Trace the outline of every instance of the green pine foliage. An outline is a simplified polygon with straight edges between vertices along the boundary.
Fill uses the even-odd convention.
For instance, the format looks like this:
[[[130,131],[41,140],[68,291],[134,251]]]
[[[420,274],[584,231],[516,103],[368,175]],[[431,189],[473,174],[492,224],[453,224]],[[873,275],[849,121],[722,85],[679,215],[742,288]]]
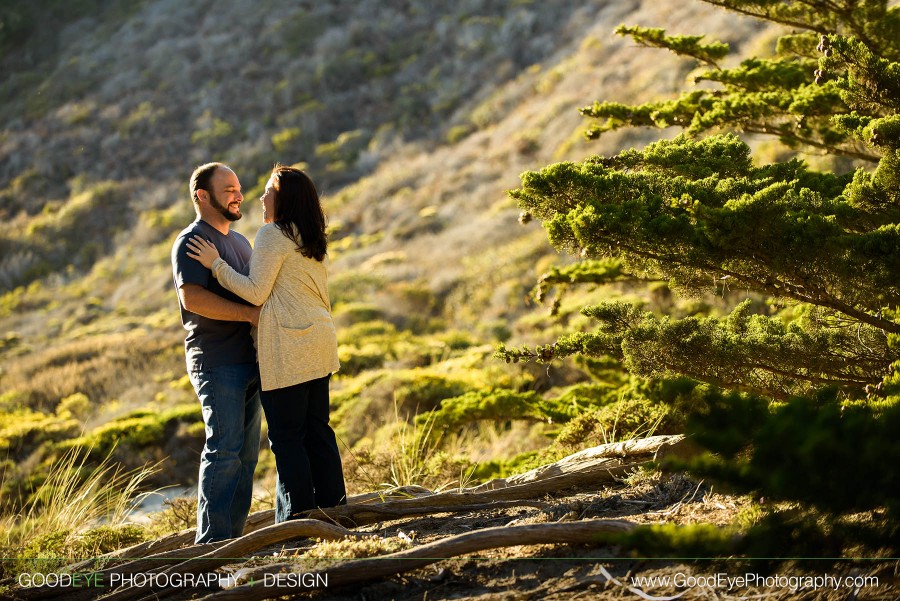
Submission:
[[[541,276],[534,292],[535,300],[541,302],[553,286],[566,287],[571,284],[584,284],[588,283],[601,284],[622,281],[631,281],[632,277],[622,272],[621,263],[614,259],[602,259],[598,260],[586,260],[563,266],[554,266]]]
[[[616,28],[616,34],[630,36],[638,43],[649,47],[666,48],[679,55],[691,57],[710,66],[717,67],[717,62],[726,56],[729,51],[728,45],[720,42],[714,42],[710,44],[702,44],[701,42],[705,36],[666,36],[664,29],[623,26]]]
[[[867,2],[867,10],[860,9],[857,2],[711,2],[748,14],[756,15],[808,31],[784,36],[778,44],[776,57],[768,59],[752,57],[733,68],[719,68],[717,61],[724,57],[722,44],[700,45],[698,36],[666,36],[662,30],[620,26],[616,33],[633,37],[640,44],[667,48],[679,54],[693,57],[712,68],[695,76],[695,82],[706,81],[720,83],[720,87],[686,92],[677,99],[632,106],[613,102],[597,102],[581,111],[585,115],[602,121],[591,126],[587,135],[594,139],[607,131],[634,126],[663,127],[680,126],[692,134],[736,129],[744,132],[777,136],[786,146],[798,148],[813,148],[874,163],[881,159],[854,130],[841,125],[835,117],[853,114],[870,118],[883,117],[882,111],[892,103],[882,92],[898,89],[897,74],[890,65],[896,65],[898,51],[892,33],[883,39],[868,42],[836,33],[847,30],[887,33],[897,20],[896,10],[888,10],[885,2]],[[857,22],[862,14],[878,15],[879,24],[868,27]],[[881,91],[876,92],[864,82],[877,77]],[[810,19],[802,25],[793,19]]]
[[[900,505],[895,492],[900,476],[900,444],[895,436],[900,423],[900,403],[838,403],[836,389],[830,388],[813,395],[771,405],[766,398],[711,390],[705,393],[705,409],[692,415],[686,428],[698,443],[712,452],[688,462],[670,461],[669,468],[689,468],[696,476],[715,480],[734,490],[764,498],[768,502],[783,503],[784,510],[767,515],[756,528],[750,529],[742,543],[742,551],[752,557],[768,557],[787,552],[799,557],[858,555],[881,552],[894,557],[900,548]]]
[[[651,312],[639,310],[627,303],[615,302],[584,308],[583,313],[601,323],[598,331],[579,333],[561,338],[557,344],[533,349],[525,347],[506,351],[505,355],[544,362],[577,353],[610,355],[619,358],[631,373],[647,377],[662,377],[680,374],[714,384],[757,393],[784,400],[796,395],[808,394],[824,385],[844,386],[847,396],[857,398],[866,395],[866,387],[877,387],[886,373],[892,372],[886,338],[877,329],[860,325],[853,330],[851,322],[832,312],[809,307],[798,321],[786,324],[780,319],[752,313],[752,303],[747,299],[723,319],[713,317],[661,318]]]
[[[695,524],[687,526],[678,526],[670,524],[654,524],[641,526],[628,533],[615,536],[614,541],[635,555],[650,557],[703,558],[734,554],[741,537],[734,529],[724,529],[705,524]]]
[[[497,355],[509,361],[549,362],[572,354],[584,361],[619,361],[633,376],[677,382],[679,376],[697,382],[667,400],[679,409],[666,419],[670,427],[686,414],[687,431],[710,452],[679,467],[773,501],[769,515],[737,538],[726,532],[699,533],[698,556],[739,553],[751,556],[830,556],[897,551],[900,507],[892,496],[899,478],[900,446],[894,441],[900,417],[900,171],[900,8],[885,1],[835,1],[707,0],[712,4],[790,27],[771,58],[751,57],[729,67],[726,46],[702,41],[702,36],[667,36],[663,30],[622,26],[618,31],[644,45],[668,49],[705,66],[694,79],[705,84],[674,99],[635,105],[598,101],[581,112],[594,120],[588,138],[622,127],[682,127],[683,134],[613,156],[561,163],[523,174],[521,187],[510,192],[525,216],[540,219],[553,246],[577,256],[579,263],[550,271],[538,285],[542,294],[552,285],[659,279],[681,296],[719,295],[724,301],[744,291],[746,299],[722,314],[659,315],[625,299],[583,307],[582,312],[595,326],[561,335],[555,342],[516,348],[499,347]],[[795,152],[845,156],[842,172],[818,171],[798,158],[763,165],[755,161],[744,134],[771,135]],[[683,544],[654,537],[665,548],[684,548]],[[584,429],[582,416],[567,429]]]
[[[672,287],[691,292],[708,291],[726,285],[794,299],[836,310],[871,326],[900,333],[900,324],[878,315],[882,306],[900,300],[900,284],[895,275],[900,269],[900,231],[897,224],[885,224],[875,229],[866,229],[842,192],[853,193],[856,182],[849,177],[811,172],[800,160],[754,168],[748,146],[732,133],[697,141],[685,135],[648,146],[644,151],[629,150],[613,158],[592,158],[582,163],[560,163],[522,176],[523,187],[511,193],[523,208],[543,221],[553,246],[589,257],[614,256],[633,272],[655,274],[670,281]]]
[[[712,477],[744,492],[763,493],[772,500],[799,501],[833,515],[856,511],[883,509],[900,525],[900,501],[894,493],[900,474],[900,443],[893,434],[900,425],[900,404],[884,408],[874,408],[864,403],[838,404],[835,389],[825,389],[814,396],[797,398],[771,406],[765,398],[735,393],[726,394],[713,390],[707,393],[706,410],[692,415],[687,428],[699,443],[716,452],[694,463],[693,468],[699,474]]]

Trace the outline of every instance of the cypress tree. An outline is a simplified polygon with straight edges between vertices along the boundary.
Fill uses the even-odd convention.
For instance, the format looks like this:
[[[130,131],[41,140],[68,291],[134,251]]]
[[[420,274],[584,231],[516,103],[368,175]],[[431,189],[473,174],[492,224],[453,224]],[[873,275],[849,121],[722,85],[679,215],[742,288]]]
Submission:
[[[574,332],[539,347],[500,348],[499,357],[546,362],[573,354],[588,359],[616,358],[632,374],[649,378],[688,377],[702,384],[691,393],[700,400],[687,428],[709,453],[680,466],[774,501],[790,501],[741,539],[744,553],[786,556],[795,553],[856,553],[900,549],[900,444],[897,440],[900,410],[900,8],[884,0],[704,0],[728,10],[788,26],[771,58],[750,57],[734,67],[725,67],[729,46],[697,36],[669,36],[664,30],[621,26],[617,31],[643,45],[667,49],[697,63],[702,70],[695,80],[711,83],[670,100],[634,105],[599,101],[581,110],[591,120],[590,139],[622,127],[682,127],[681,135],[609,157],[595,156],[522,174],[522,187],[510,192],[525,214],[541,221],[553,246],[581,258],[577,264],[546,273],[538,287],[630,280],[662,280],[682,295],[742,289],[779,302],[782,311],[760,311],[747,299],[723,317],[662,316],[625,302],[609,302],[582,309],[597,325],[591,332]],[[801,156],[806,152],[839,156],[845,172],[817,171],[798,158],[759,166],[742,135],[771,135]],[[869,511],[867,520],[848,516]]]

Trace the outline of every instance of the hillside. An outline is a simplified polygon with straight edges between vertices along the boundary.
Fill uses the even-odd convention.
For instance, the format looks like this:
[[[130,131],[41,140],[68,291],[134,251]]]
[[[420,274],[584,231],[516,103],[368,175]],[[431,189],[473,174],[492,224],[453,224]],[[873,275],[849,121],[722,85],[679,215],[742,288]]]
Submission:
[[[721,313],[736,304],[732,296],[674,301],[665,286],[610,284],[564,297],[554,317],[530,295],[541,273],[573,259],[554,252],[539,224],[519,224],[519,210],[505,191],[519,186],[519,173],[557,161],[613,152],[657,139],[658,132],[627,130],[585,143],[586,120],[577,110],[598,98],[628,102],[669,96],[690,74],[690,65],[611,34],[622,21],[688,33],[715,32],[738,51],[755,50],[772,37],[760,24],[695,3],[650,1],[418,3],[414,2],[188,3],[166,0],[106,4],[84,1],[59,9],[45,24],[23,7],[14,36],[4,39],[0,99],[0,215],[8,226],[0,234],[0,404],[5,458],[1,507],[13,513],[34,500],[32,492],[64,450],[76,449],[135,469],[150,461],[163,461],[152,485],[192,485],[203,433],[193,392],[184,375],[182,340],[168,253],[175,234],[193,218],[185,182],[194,165],[214,159],[232,164],[241,179],[247,201],[239,230],[252,238],[261,221],[256,202],[272,162],[302,163],[322,189],[331,224],[331,292],[344,366],[333,387],[334,417],[352,493],[393,485],[458,486],[527,469],[610,438],[678,431],[678,419],[648,401],[654,393],[614,367],[561,362],[552,367],[508,365],[491,357],[498,343],[544,343],[566,327],[588,327],[577,309],[587,298],[640,299],[652,310],[677,314]],[[529,406],[489,404],[490,395],[506,390],[533,393],[558,411],[553,420]],[[274,466],[267,449],[260,461],[261,507],[267,507]],[[472,410],[462,417],[452,413],[468,403]]]
[[[70,394],[85,393],[95,409],[114,399],[128,409],[174,391],[165,380],[181,378],[178,325],[167,257],[172,236],[193,217],[184,191],[188,172],[199,162],[216,158],[234,165],[245,186],[247,215],[238,228],[251,237],[260,222],[253,200],[272,161],[305,162],[325,194],[333,228],[333,301],[349,326],[361,302],[402,330],[460,329],[476,333],[483,344],[509,337],[527,308],[525,296],[552,253],[538,227],[517,225],[517,210],[505,194],[522,170],[554,160],[605,149],[585,146],[579,133],[585,122],[575,110],[601,93],[610,98],[659,94],[683,80],[684,69],[610,35],[616,23],[667,20],[675,27],[688,23],[700,30],[729,30],[734,42],[752,36],[758,26],[697,5],[659,11],[656,4],[624,3],[476,3],[438,14],[401,3],[380,7],[377,24],[366,18],[371,3],[325,3],[272,18],[266,4],[219,3],[214,14],[182,3],[147,2],[124,14],[115,10],[57,25],[56,53],[40,57],[28,72],[29,45],[3,57],[14,68],[4,82],[3,143],[0,153],[0,209],[8,225],[0,237],[0,329],[4,334],[4,392],[46,412]],[[137,382],[119,375],[138,364],[147,374]],[[626,135],[606,141],[607,148],[641,142]],[[237,22],[241,35],[220,34]],[[43,45],[38,29],[28,43]]]
[[[253,200],[262,176],[274,160],[306,163],[326,195],[332,196],[331,215],[341,226],[336,235],[385,236],[372,250],[404,248],[409,240],[448,230],[463,211],[498,212],[521,170],[549,159],[583,155],[576,133],[583,121],[575,109],[599,94],[612,98],[654,94],[680,83],[686,72],[609,34],[620,21],[665,20],[702,29],[711,19],[724,20],[724,15],[696,5],[662,14],[656,9],[641,9],[639,3],[482,3],[443,13],[417,9],[415,3],[378,3],[379,20],[371,22],[374,3],[320,3],[271,18],[268,4],[223,3],[212,16],[195,4],[139,3],[127,16],[103,13],[58,26],[57,52],[21,72],[29,47],[7,53],[0,181],[0,214],[12,224],[0,242],[4,254],[0,281],[6,290],[75,267],[82,275],[118,247],[117,234],[134,249],[169,235],[177,210],[178,223],[191,212],[181,203],[186,176],[194,164],[216,157],[235,166]],[[422,232],[409,229],[421,209],[439,207]],[[753,28],[749,21],[732,26],[731,41],[743,39]],[[447,245],[471,256],[477,253],[466,243]],[[237,22],[245,33],[233,36],[221,33]],[[29,40],[35,47],[44,44],[39,28]],[[248,218],[241,226],[251,232],[259,224]],[[342,193],[342,186],[368,176]],[[82,248],[88,238],[100,248]],[[93,190],[89,201],[78,194]]]

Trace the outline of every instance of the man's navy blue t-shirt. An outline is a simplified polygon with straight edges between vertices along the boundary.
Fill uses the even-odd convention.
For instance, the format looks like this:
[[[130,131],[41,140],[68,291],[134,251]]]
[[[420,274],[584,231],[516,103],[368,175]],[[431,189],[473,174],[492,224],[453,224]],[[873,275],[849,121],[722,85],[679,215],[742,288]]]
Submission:
[[[219,366],[256,362],[256,355],[251,336],[251,324],[244,322],[225,321],[210,319],[189,311],[181,304],[179,296],[179,305],[183,324],[188,333],[185,342],[187,365],[189,370],[197,370]],[[215,245],[221,258],[237,271],[245,275],[249,274],[249,266],[252,249],[248,240],[239,233],[232,231],[226,236],[204,221],[198,219],[180,233],[174,244],[171,257],[176,291],[184,284],[196,284],[226,299],[247,305],[246,301],[221,286],[209,270],[198,261],[188,256],[187,241],[196,234]]]

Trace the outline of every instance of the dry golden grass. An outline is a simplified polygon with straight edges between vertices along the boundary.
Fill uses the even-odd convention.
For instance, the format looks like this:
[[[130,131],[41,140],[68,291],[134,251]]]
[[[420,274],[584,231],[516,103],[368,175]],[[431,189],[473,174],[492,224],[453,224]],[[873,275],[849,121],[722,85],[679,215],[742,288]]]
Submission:
[[[0,515],[0,546],[6,558],[26,561],[43,557],[71,560],[112,549],[91,548],[91,538],[82,536],[90,529],[102,525],[111,530],[127,523],[130,510],[141,496],[141,489],[147,480],[159,471],[158,465],[149,465],[133,471],[124,471],[107,457],[94,467],[88,463],[89,452],[73,449],[62,456],[48,469],[46,478],[32,490],[26,507],[19,513]],[[128,542],[140,533],[135,531],[128,533]],[[102,543],[99,539],[93,542]]]
[[[179,338],[170,334],[162,336],[141,330],[134,332],[91,337],[38,351],[9,361],[5,367],[3,382],[4,391],[15,391],[22,403],[29,407],[52,410],[61,399],[76,393],[82,393],[96,403],[114,398],[129,386],[141,381],[161,363],[168,366],[178,365]]]

